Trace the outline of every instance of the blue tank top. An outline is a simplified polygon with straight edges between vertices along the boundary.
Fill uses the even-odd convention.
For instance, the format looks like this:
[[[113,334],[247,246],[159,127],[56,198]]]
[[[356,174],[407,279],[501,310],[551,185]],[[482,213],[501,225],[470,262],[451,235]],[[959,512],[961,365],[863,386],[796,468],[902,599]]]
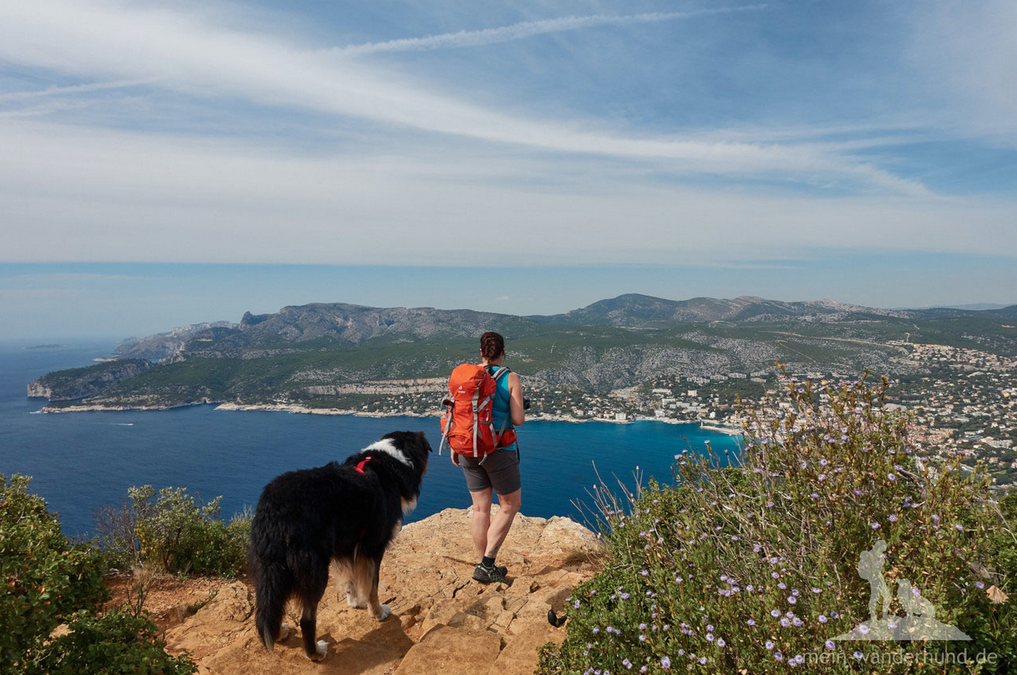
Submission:
[[[498,380],[492,408],[492,418],[495,433],[503,429],[507,430],[512,428],[510,413],[510,400],[511,398],[508,386],[508,373]],[[499,366],[486,366],[488,373],[493,376]],[[506,447],[515,449],[514,443]]]

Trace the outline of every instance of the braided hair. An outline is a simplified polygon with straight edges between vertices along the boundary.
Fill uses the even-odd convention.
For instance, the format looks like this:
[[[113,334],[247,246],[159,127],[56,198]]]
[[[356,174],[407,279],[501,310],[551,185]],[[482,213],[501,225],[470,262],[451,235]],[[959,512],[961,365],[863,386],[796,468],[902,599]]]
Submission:
[[[482,357],[490,361],[496,359],[504,354],[505,349],[503,336],[495,332],[486,332],[481,337],[481,345],[480,349]]]

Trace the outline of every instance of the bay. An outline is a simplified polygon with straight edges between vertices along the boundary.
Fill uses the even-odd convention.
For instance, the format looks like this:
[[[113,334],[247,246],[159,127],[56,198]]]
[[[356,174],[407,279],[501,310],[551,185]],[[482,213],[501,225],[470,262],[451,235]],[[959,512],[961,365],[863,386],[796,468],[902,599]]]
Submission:
[[[329,416],[267,411],[226,412],[205,405],[163,411],[97,412],[40,414],[44,400],[26,398],[27,383],[52,370],[90,365],[93,358],[110,355],[113,345],[92,343],[26,350],[24,345],[0,345],[0,473],[32,475],[32,491],[46,499],[51,510],[58,513],[65,533],[72,536],[92,536],[97,508],[122,503],[130,486],[181,487],[205,500],[221,495],[224,516],[254,507],[263,486],[279,473],[343,459],[393,430],[425,431],[436,451],[439,438],[437,418]],[[638,467],[644,485],[650,476],[669,483],[674,456],[684,449],[700,452],[708,441],[717,453],[737,450],[736,439],[689,424],[677,425],[645,420],[627,424],[531,420],[519,428],[522,482],[522,513],[533,516],[567,515],[583,522],[584,515],[577,504],[593,505],[589,493],[600,477],[613,489],[619,480],[632,489]],[[472,504],[460,470],[452,465],[447,452],[433,455],[417,508],[407,520],[417,520],[449,507],[465,508]]]

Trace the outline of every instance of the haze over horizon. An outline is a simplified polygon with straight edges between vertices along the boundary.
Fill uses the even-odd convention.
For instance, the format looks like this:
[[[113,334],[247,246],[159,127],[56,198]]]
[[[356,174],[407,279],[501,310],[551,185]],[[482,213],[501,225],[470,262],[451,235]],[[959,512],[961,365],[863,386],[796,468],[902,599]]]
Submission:
[[[702,268],[658,268],[642,266],[608,266],[593,268],[529,268],[516,271],[511,289],[504,288],[504,271],[481,268],[401,268],[396,275],[391,267],[121,264],[27,265],[0,265],[0,341],[25,344],[75,339],[117,340],[154,334],[190,324],[218,321],[239,322],[245,312],[273,314],[283,307],[316,303],[344,303],[375,307],[433,307],[441,309],[468,309],[526,316],[560,314],[600,301],[631,293],[679,301],[703,296],[729,300],[746,295],[787,302],[825,300],[885,309],[985,306],[1000,307],[1017,304],[1017,299],[1006,300],[1009,288],[995,296],[998,301],[887,305],[846,299],[822,291],[831,270],[824,262],[817,267],[792,266],[765,270],[729,270],[728,278],[702,280]],[[883,287],[879,277],[862,273],[854,281],[854,292],[860,296]],[[792,288],[780,281],[789,277],[794,280],[815,278],[808,289],[783,294],[768,292]],[[900,291],[910,283],[905,265],[895,287]]]
[[[670,298],[758,296],[783,300],[821,299],[881,307],[1014,303],[1017,274],[1017,99],[1011,76],[1017,64],[1017,4],[1004,0],[915,2],[679,3],[650,0],[528,1],[497,7],[454,0],[339,3],[268,0],[52,0],[0,6],[0,339],[61,334],[133,334],[317,301],[343,301],[380,306],[462,306],[521,314],[556,313],[629,291]]]

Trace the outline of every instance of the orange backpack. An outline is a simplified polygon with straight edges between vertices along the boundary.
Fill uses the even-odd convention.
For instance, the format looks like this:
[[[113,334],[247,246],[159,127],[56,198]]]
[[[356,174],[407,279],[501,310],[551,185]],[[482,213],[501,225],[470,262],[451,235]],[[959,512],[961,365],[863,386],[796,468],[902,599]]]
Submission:
[[[495,450],[515,442],[515,430],[503,428],[495,433],[492,417],[493,402],[498,382],[511,371],[506,367],[499,367],[492,375],[482,366],[471,364],[462,364],[454,369],[449,379],[449,393],[443,401],[445,411],[441,419],[442,440],[439,449],[439,454],[447,442],[452,452],[484,457]],[[508,426],[511,412],[504,422]]]

